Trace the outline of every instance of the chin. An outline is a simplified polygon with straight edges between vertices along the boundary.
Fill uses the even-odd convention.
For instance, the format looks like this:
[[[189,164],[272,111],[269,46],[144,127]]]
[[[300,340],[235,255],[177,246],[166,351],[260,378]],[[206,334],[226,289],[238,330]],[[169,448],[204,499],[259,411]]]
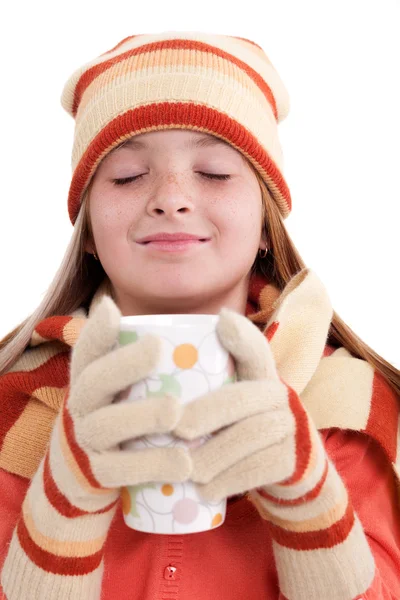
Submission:
[[[173,313],[190,312],[196,310],[200,304],[207,299],[208,295],[202,284],[198,280],[191,285],[186,282],[182,285],[171,283],[165,283],[165,285],[159,285],[143,290],[146,296],[147,303],[159,312],[173,314]]]

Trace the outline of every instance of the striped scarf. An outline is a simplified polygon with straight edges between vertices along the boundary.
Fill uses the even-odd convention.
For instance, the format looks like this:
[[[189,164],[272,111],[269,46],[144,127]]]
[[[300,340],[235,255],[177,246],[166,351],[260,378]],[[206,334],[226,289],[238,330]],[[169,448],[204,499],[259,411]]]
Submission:
[[[327,343],[328,334],[333,311],[326,289],[315,273],[310,268],[304,268],[289,281],[282,292],[273,284],[258,274],[251,277],[246,310],[246,316],[263,331],[269,342],[281,377],[298,393],[319,430],[335,427],[362,432],[377,441],[382,448],[395,473],[397,483],[400,484],[400,414],[398,396],[382,375],[366,361],[354,357],[343,347],[337,348]],[[68,387],[70,353],[86,321],[104,294],[111,295],[109,282],[106,278],[95,293],[88,310],[80,308],[68,315],[48,317],[37,324],[26,349],[10,369],[0,377],[0,468],[30,479],[36,471],[47,447],[54,421]]]

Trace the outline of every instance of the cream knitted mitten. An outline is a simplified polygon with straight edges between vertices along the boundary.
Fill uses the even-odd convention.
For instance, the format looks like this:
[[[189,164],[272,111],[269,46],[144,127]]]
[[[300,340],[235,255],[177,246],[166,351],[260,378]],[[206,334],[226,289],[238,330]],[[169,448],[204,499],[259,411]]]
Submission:
[[[88,319],[71,354],[69,389],[55,423],[47,451],[32,480],[23,503],[21,517],[14,531],[1,575],[1,584],[8,600],[67,600],[75,599],[96,600],[100,599],[103,570],[103,548],[119,499],[120,487],[153,481],[186,481],[190,474],[191,460],[185,448],[167,448],[136,450],[120,450],[119,444],[129,439],[153,433],[170,433],[181,417],[182,407],[179,400],[171,397],[147,399],[136,403],[113,404],[114,395],[145,377],[155,368],[161,354],[161,339],[148,335],[133,344],[117,347],[121,313],[111,298],[105,296]]]
[[[176,436],[189,441],[214,432],[213,437],[197,448],[190,450],[193,461],[192,481],[197,482],[199,491],[205,499],[216,500],[246,491],[261,515],[269,524],[281,592],[290,600],[353,600],[369,588],[374,576],[374,559],[360,521],[354,511],[346,487],[326,453],[318,431],[297,394],[278,375],[272,351],[266,338],[248,318],[227,309],[222,309],[216,332],[222,344],[236,361],[238,381],[223,387],[184,406],[183,415],[174,431]]]

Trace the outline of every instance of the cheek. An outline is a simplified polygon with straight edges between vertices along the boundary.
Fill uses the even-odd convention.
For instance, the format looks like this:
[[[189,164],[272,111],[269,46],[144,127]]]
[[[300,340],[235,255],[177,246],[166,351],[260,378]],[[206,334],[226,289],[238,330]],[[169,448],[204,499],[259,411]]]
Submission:
[[[97,246],[101,247],[106,256],[119,256],[125,252],[125,247],[127,243],[128,231],[129,226],[128,222],[119,211],[104,210],[106,211],[100,211],[93,215],[92,224],[94,238]]]
[[[229,198],[224,201],[224,208],[220,216],[221,231],[227,236],[234,236],[236,240],[239,233],[242,238],[256,237],[255,235],[261,225],[261,211],[252,201],[248,200]]]
[[[115,211],[105,210],[99,210],[94,212],[92,216],[92,223],[94,235],[98,237],[105,238],[108,236],[113,237],[113,236],[118,228],[120,221]]]
[[[120,233],[126,232],[129,227],[135,222],[134,206],[130,203],[123,204],[113,200],[112,196],[107,198],[106,195],[100,195],[96,197],[91,205],[91,217],[94,234],[101,235],[104,237],[110,237]]]
[[[207,208],[206,215],[209,220],[214,223],[221,233],[228,234],[235,231],[240,224],[242,219],[245,215],[246,209],[241,204],[238,198],[232,195],[220,193],[222,194],[215,194],[207,203]]]

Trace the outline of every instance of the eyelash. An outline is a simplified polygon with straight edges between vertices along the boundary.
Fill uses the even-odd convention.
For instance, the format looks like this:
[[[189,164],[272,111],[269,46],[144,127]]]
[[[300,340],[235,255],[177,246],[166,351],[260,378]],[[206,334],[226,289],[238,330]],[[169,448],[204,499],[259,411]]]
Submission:
[[[132,182],[143,176],[143,174],[140,174],[142,175],[128,177],[126,178],[118,179],[114,179],[113,182],[114,185],[119,186]],[[209,179],[224,180],[228,180],[232,176],[223,174],[219,174],[199,173]]]

